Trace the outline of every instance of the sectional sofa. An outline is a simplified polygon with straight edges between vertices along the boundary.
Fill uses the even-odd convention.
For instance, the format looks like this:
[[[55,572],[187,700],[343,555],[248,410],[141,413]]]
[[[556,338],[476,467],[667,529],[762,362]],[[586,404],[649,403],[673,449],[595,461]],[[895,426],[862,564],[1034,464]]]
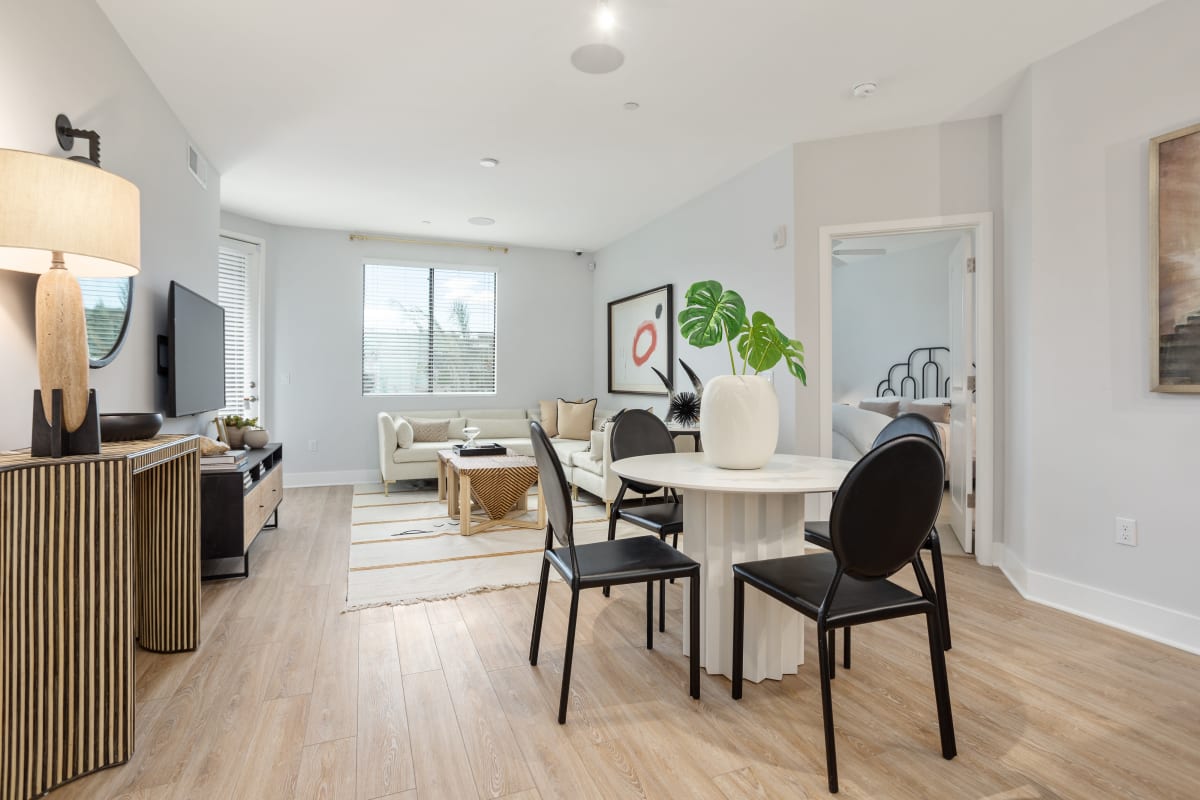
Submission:
[[[386,491],[391,481],[436,478],[438,452],[466,440],[462,429],[471,426],[480,427],[478,442],[498,442],[516,453],[533,455],[528,426],[530,420],[540,420],[539,408],[519,409],[454,409],[384,412],[378,414],[380,472]],[[607,514],[620,486],[620,479],[611,470],[611,457],[608,441],[610,427],[604,431],[604,423],[620,411],[596,409],[589,440],[553,438],[551,442],[559,457],[567,479],[576,493],[582,490],[594,495],[605,503]],[[397,422],[402,419],[448,421],[448,438],[443,441],[415,441],[402,443],[398,435]],[[678,450],[691,450],[694,444],[690,436],[677,438]]]

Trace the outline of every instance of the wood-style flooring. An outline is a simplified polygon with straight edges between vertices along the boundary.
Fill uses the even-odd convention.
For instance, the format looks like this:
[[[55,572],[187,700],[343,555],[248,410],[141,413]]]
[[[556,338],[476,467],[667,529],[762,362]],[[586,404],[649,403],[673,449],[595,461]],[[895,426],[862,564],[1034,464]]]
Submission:
[[[424,604],[343,614],[351,489],[336,487],[287,491],[279,529],[262,534],[252,550],[251,578],[204,585],[202,647],[190,654],[137,653],[137,751],[129,763],[82,779],[51,794],[52,800],[128,798],[429,800],[475,798],[827,798],[819,692],[811,626],[807,662],[799,676],[747,686],[744,701],[731,701],[728,680],[702,675],[702,700],[690,700],[680,643],[682,583],[668,588],[668,629],[650,653],[644,649],[644,590],[633,587],[583,593],[569,717],[565,727],[555,721],[569,594],[561,584],[551,586],[539,667],[526,663],[535,586]],[[857,628],[852,671],[838,670],[833,689],[842,798],[1087,798],[1200,798],[1200,658],[1020,599],[1000,573],[962,557],[946,560],[954,641],[948,660],[959,757],[941,759],[923,621],[912,619]]]

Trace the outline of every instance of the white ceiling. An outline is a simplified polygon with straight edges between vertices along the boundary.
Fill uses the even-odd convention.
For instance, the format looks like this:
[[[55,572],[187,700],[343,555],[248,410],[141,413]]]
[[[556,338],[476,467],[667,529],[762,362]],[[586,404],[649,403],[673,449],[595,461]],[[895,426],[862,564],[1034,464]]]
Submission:
[[[222,207],[280,224],[596,250],[793,142],[993,113],[1001,109],[1007,85],[1026,65],[1158,2],[1146,0],[611,0],[620,27],[608,38],[593,27],[594,0],[211,0],[183,3],[156,0],[97,0],[207,157],[221,173]],[[625,66],[609,75],[583,75],[569,64],[575,47],[606,38],[625,52]],[[865,79],[879,81],[880,94],[864,102],[850,97],[850,86]],[[469,216],[493,216],[498,222],[487,229],[466,224]],[[501,159],[501,166],[487,171],[477,164],[485,155]],[[642,104],[638,111],[622,110],[626,100]]]

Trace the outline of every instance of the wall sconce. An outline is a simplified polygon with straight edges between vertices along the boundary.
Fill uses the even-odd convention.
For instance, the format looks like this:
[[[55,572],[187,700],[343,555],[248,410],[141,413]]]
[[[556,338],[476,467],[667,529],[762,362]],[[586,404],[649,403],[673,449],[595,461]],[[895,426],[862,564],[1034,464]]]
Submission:
[[[36,292],[36,333],[40,389],[34,391],[32,456],[57,456],[100,453],[99,423],[95,392],[88,388],[88,350],[83,302],[77,277],[119,277],[136,275],[140,270],[140,204],[138,188],[128,181],[99,168],[99,134],[72,128],[66,117],[59,115],[54,128],[60,145],[69,150],[77,137],[90,141],[89,158],[65,159],[21,151],[0,149],[0,268],[40,274]]]

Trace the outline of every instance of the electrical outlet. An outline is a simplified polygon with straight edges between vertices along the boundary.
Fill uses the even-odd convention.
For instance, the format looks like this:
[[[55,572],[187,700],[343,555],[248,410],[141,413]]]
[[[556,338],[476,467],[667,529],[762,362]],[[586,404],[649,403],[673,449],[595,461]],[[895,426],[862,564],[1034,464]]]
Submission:
[[[1118,517],[1116,520],[1116,534],[1115,541],[1119,544],[1129,546],[1137,546],[1138,541],[1136,520],[1128,518],[1122,518]]]
[[[318,452],[318,440],[314,439],[312,440],[308,440],[308,450],[312,452]]]

